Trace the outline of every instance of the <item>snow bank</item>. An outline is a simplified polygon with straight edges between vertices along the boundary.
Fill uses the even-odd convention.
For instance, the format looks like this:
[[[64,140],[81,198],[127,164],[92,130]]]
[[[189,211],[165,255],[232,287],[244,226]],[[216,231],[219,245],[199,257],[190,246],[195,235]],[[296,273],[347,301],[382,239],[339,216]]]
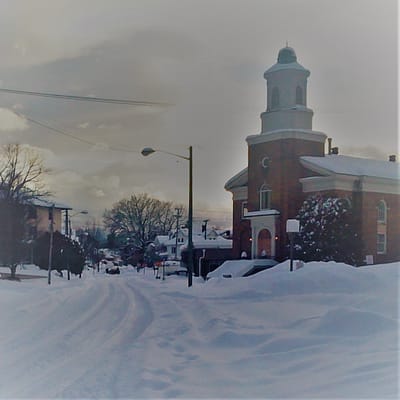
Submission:
[[[399,263],[358,268],[336,263],[306,263],[303,268],[290,272],[286,262],[247,278],[202,280],[193,278],[193,286],[188,289],[186,277],[173,276],[158,281],[150,271],[137,271],[131,267],[121,268],[121,275],[113,276],[86,270],[81,280],[74,276],[70,282],[54,274],[50,287],[45,279],[23,280],[19,282],[0,280],[0,320],[2,331],[0,338],[0,398],[354,398],[399,398],[398,379],[398,305]]]

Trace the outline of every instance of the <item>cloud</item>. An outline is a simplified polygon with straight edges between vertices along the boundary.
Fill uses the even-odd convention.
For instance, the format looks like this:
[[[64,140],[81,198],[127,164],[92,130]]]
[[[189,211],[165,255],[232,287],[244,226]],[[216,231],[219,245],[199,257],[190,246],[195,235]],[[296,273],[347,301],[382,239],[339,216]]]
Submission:
[[[98,142],[100,143],[97,143],[90,148],[89,151],[93,152],[97,152],[104,151],[109,149],[109,145],[103,142]]]
[[[100,198],[105,196],[105,194],[103,190],[101,189],[93,189],[93,192],[94,196]]]
[[[0,108],[0,131],[20,131],[28,129],[28,125],[26,120],[16,114],[11,110],[6,108]]]

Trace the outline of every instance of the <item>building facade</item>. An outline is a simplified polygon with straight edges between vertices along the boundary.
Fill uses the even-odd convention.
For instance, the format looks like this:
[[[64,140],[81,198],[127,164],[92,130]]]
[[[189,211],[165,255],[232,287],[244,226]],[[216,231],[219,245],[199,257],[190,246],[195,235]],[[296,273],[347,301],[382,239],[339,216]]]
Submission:
[[[264,77],[267,82],[266,111],[261,114],[261,133],[247,137],[248,153],[248,166],[226,182],[225,189],[232,193],[233,203],[233,256],[239,258],[243,251],[255,258],[266,255],[279,261],[287,258],[288,238],[286,232],[286,220],[295,218],[304,200],[311,194],[321,194],[348,198],[359,215],[359,228],[364,244],[365,256],[370,255],[377,262],[387,262],[400,259],[398,247],[396,242],[400,236],[399,189],[399,167],[393,155],[390,161],[369,160],[339,155],[337,148],[332,148],[330,138],[327,154],[325,153],[327,134],[312,130],[313,111],[307,106],[307,82],[310,72],[298,63],[295,51],[288,46],[279,51],[277,62],[265,72]]]

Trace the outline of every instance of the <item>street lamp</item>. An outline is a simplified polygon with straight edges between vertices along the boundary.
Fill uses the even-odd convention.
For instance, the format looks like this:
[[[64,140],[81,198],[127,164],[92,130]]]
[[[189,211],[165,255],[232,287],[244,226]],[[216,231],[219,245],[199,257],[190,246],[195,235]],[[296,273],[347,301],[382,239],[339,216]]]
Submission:
[[[66,228],[65,231],[68,238],[71,238],[72,234],[71,218],[75,216],[80,214],[84,214],[84,215],[88,214],[88,211],[86,210],[79,211],[69,216],[68,214],[68,210],[66,210],[65,221]]]
[[[155,149],[148,147],[144,148],[141,153],[143,156],[147,156],[155,152],[159,152],[167,154],[174,156],[178,158],[184,159],[189,161],[189,196],[188,219],[188,287],[192,287],[193,263],[193,241],[192,237],[193,225],[193,166],[192,145],[189,148],[189,157],[161,150]]]

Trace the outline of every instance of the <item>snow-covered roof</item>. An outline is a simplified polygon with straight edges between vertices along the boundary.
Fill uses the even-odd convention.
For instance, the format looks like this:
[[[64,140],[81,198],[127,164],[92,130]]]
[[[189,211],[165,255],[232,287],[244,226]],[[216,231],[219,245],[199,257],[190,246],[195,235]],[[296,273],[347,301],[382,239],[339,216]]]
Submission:
[[[233,240],[224,238],[221,236],[219,236],[214,239],[204,239],[204,237],[199,235],[194,235],[192,239],[194,248],[200,249],[203,248],[217,248],[224,249],[222,248],[228,249],[232,248],[232,241]],[[181,249],[186,249],[187,243],[186,241],[183,245],[182,243]]]
[[[197,236],[193,236],[193,241],[194,247],[199,248],[232,248],[232,240],[224,238],[220,236],[219,236],[214,239],[204,239],[204,237]]]
[[[248,168],[246,167],[227,181],[224,187],[224,189],[228,191],[234,188],[245,186],[247,186],[248,180]]]
[[[156,242],[161,245],[165,245],[166,242],[170,239],[168,235],[157,235],[155,239],[155,243]]]
[[[399,164],[395,162],[360,158],[341,155],[327,155],[323,157],[305,156],[301,157],[301,162],[303,166],[315,172],[325,175],[337,174],[341,175],[362,176],[374,177],[386,179],[399,180],[400,176],[400,171]]]
[[[274,209],[264,209],[262,210],[252,211],[248,211],[245,217],[253,217],[260,216],[275,215],[279,215],[280,213],[280,212]]]
[[[64,204],[57,202],[38,198],[40,199],[33,199],[29,201],[32,204],[39,207],[51,208],[54,204],[55,209],[63,209],[72,210],[72,208]]]

